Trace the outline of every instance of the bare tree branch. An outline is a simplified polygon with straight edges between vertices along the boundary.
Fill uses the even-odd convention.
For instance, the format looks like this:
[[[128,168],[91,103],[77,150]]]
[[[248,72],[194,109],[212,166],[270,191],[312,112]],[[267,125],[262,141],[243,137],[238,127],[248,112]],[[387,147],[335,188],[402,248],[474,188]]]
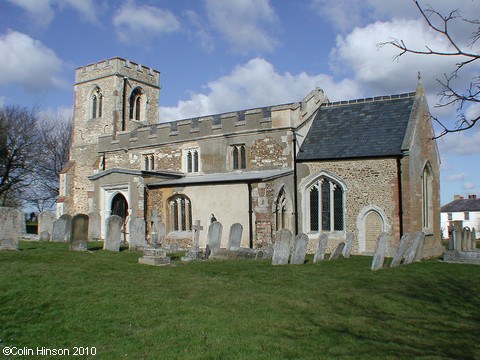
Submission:
[[[441,107],[453,105],[457,112],[457,120],[452,128],[447,126],[437,118],[431,118],[440,125],[442,130],[436,139],[449,133],[464,131],[470,129],[476,125],[479,115],[475,115],[468,117],[463,108],[467,105],[480,102],[480,76],[474,76],[466,89],[459,90],[455,82],[458,78],[460,71],[471,65],[480,58],[480,53],[476,52],[470,51],[480,38],[480,19],[468,19],[464,17],[459,9],[455,9],[445,16],[439,12],[430,7],[423,8],[418,1],[414,0],[415,5],[419,11],[429,28],[443,37],[448,44],[452,47],[452,51],[447,51],[437,50],[426,44],[424,49],[417,49],[409,47],[403,39],[399,39],[393,38],[389,41],[378,44],[379,48],[386,46],[392,46],[398,49],[399,53],[394,56],[394,60],[398,60],[407,53],[421,55],[451,57],[458,58],[458,61],[450,74],[444,74],[444,80],[437,79],[442,88],[439,94],[439,101],[436,106]],[[452,37],[450,25],[457,21],[465,23],[475,25],[475,30],[465,39],[471,41],[465,46],[460,43]]]

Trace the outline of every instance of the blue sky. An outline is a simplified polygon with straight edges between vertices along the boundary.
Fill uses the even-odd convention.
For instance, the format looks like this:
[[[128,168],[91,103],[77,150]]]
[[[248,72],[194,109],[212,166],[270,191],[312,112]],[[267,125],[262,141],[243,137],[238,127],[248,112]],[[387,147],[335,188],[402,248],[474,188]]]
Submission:
[[[449,47],[439,36],[428,30],[411,0],[384,1],[380,0],[181,0],[0,0],[0,105],[40,105],[46,114],[72,114],[74,68],[117,56],[157,69],[161,72],[160,121],[168,120],[301,100],[312,88],[321,87],[331,101],[344,100],[414,91],[417,84],[417,72],[421,72],[431,111],[451,127],[455,122],[455,111],[450,108],[436,108],[438,87],[436,79],[453,70],[455,59],[415,56],[408,55],[393,61],[396,51],[390,47],[378,48],[377,44],[393,38],[403,38],[411,47],[422,48],[426,45],[442,50]],[[441,182],[442,204],[449,202],[455,194],[480,194],[480,126],[465,133],[449,134],[438,141],[442,162]],[[458,0],[454,3],[465,15],[480,14],[479,1]],[[465,44],[472,29],[457,21],[451,29],[460,43]],[[479,75],[479,64],[473,64],[458,80],[459,89],[465,88],[472,76]],[[450,0],[429,1],[437,10],[447,13],[452,10]],[[479,106],[465,109],[471,114],[478,113]]]

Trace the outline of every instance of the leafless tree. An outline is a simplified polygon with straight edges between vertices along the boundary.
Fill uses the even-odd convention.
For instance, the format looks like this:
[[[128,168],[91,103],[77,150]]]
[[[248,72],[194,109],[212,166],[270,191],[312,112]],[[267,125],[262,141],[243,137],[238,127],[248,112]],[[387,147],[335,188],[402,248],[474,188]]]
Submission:
[[[58,195],[58,181],[60,172],[68,160],[68,154],[70,146],[72,128],[73,123],[71,118],[63,117],[58,115],[44,118],[38,125],[40,146],[39,147],[38,162],[36,166],[34,175],[31,183],[24,193],[22,198],[38,210],[41,211],[53,208]]]
[[[39,135],[37,129],[38,120],[37,109],[35,108],[30,109],[17,106],[7,106],[0,109],[0,206],[19,206],[21,203],[20,199],[24,189],[32,183],[33,175],[36,171],[37,161],[36,161],[39,151]]]
[[[390,41],[379,44],[380,47],[387,45],[393,46],[401,51],[394,57],[398,59],[406,53],[422,55],[449,57],[455,58],[457,62],[453,70],[450,74],[444,74],[442,79],[437,79],[442,88],[439,94],[439,100],[436,106],[441,107],[453,105],[458,113],[457,120],[454,126],[449,127],[439,119],[432,116],[433,119],[441,126],[442,130],[436,138],[443,136],[448,133],[464,131],[474,127],[480,117],[478,112],[470,116],[467,115],[465,109],[469,104],[475,104],[480,102],[480,75],[474,75],[465,89],[460,88],[456,83],[461,72],[473,64],[480,58],[480,53],[476,50],[477,42],[480,38],[480,19],[470,19],[463,14],[459,9],[452,10],[448,15],[444,15],[430,7],[422,7],[417,1],[413,1],[429,28],[442,36],[451,47],[451,51],[441,51],[426,45],[424,49],[415,49],[410,47],[401,39],[393,39]],[[460,41],[452,35],[452,26],[456,21],[472,27],[471,33],[465,35],[467,41]],[[480,14],[473,14],[477,16]]]

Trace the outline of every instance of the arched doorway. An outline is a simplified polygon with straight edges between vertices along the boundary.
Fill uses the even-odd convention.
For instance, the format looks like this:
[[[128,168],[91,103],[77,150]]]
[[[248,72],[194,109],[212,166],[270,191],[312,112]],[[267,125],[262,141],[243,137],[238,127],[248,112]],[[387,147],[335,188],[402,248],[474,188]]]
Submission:
[[[358,243],[358,252],[367,255],[372,255],[374,254],[378,237],[382,232],[388,232],[388,226],[384,212],[378,207],[374,205],[368,205],[359,212],[357,219]]]
[[[128,215],[128,203],[124,196],[120,193],[118,193],[113,197],[111,205],[111,215],[115,215],[120,216],[123,220],[124,243],[127,243],[126,219]]]

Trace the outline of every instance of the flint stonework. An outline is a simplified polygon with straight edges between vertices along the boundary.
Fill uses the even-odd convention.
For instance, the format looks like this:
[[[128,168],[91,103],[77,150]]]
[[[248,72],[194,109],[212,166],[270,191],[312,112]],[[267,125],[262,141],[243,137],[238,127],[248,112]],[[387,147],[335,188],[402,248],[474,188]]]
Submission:
[[[88,242],[88,224],[89,220],[87,215],[83,214],[78,214],[73,217],[71,222],[70,241],[70,250],[77,251],[86,251]]]
[[[295,239],[294,247],[292,256],[290,262],[292,264],[304,264],[305,260],[305,257],[307,249],[308,241],[308,237],[306,234],[302,233],[303,234],[298,234]]]
[[[283,265],[288,264],[290,253],[290,245],[292,237],[292,233],[287,229],[282,229],[277,232],[276,237],[276,241],[274,245],[274,248],[272,260],[272,265]]]
[[[16,209],[4,207],[0,207],[0,250],[18,250],[18,238],[21,233],[20,229],[24,221],[24,217],[22,213]]]
[[[371,270],[375,271],[381,269],[383,266],[384,260],[385,258],[387,245],[388,235],[386,232],[382,232],[378,237],[375,251],[371,266]]]
[[[328,239],[328,235],[326,234],[321,234],[319,238],[319,240],[316,251],[314,255],[313,263],[314,262],[315,263],[324,260],[326,247],[327,247]]]
[[[116,215],[112,215],[106,219],[106,232],[104,244],[104,250],[108,250],[118,252],[120,249],[120,245],[123,239],[122,233],[123,225],[123,218]]]

